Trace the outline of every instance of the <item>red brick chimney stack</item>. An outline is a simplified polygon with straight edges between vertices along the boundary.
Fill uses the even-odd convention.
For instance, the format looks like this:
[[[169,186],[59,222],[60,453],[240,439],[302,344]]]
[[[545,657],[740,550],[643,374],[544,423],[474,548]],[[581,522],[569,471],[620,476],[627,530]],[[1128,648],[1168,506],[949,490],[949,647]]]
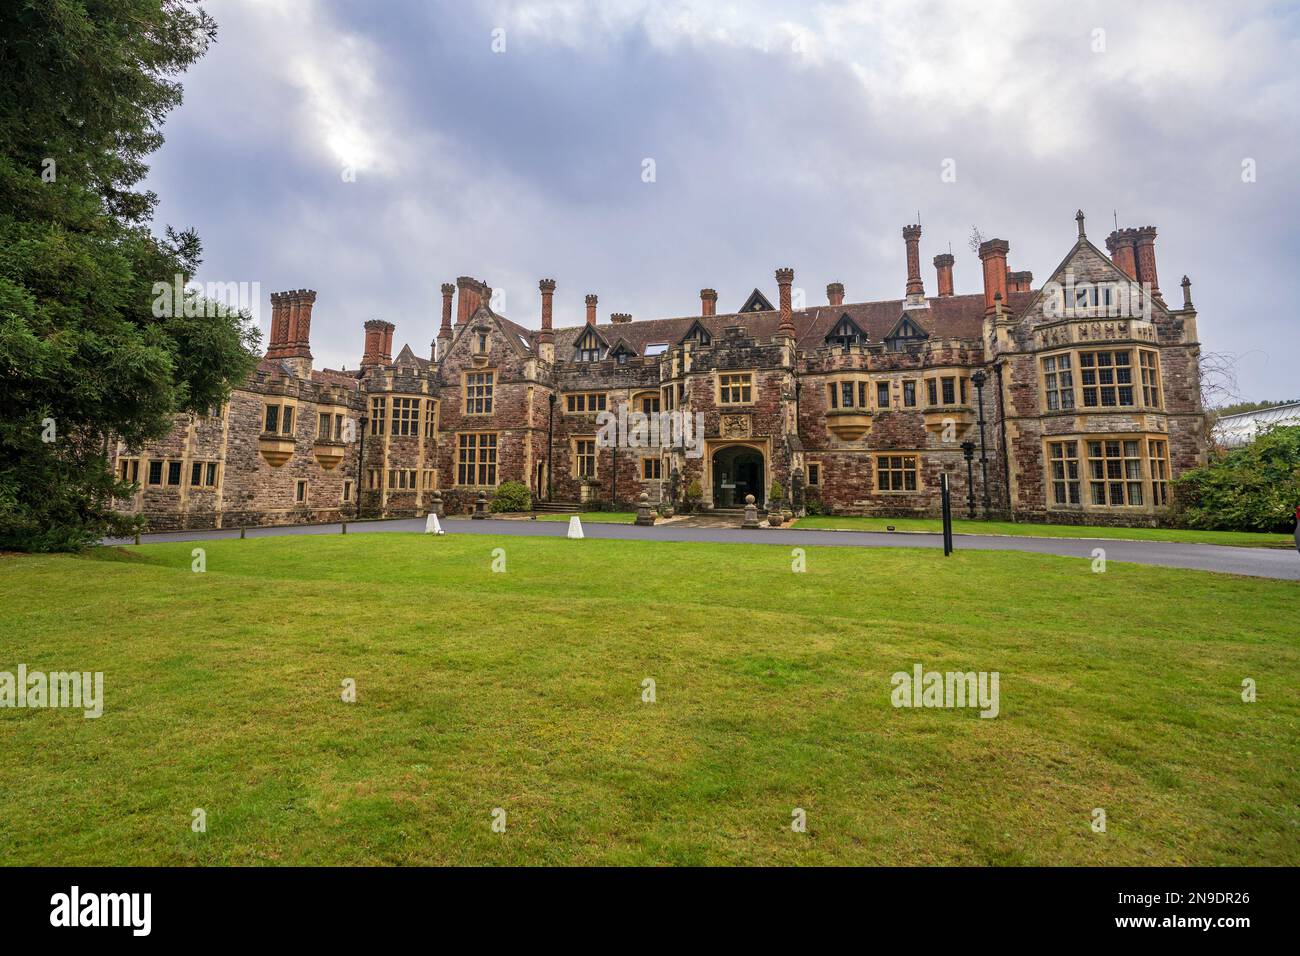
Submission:
[[[293,343],[296,347],[298,355],[307,358],[311,357],[309,342],[312,310],[316,299],[316,291],[304,289],[297,292],[298,314],[297,331]]]
[[[938,297],[948,297],[954,295],[953,280],[953,268],[955,259],[952,253],[942,253],[934,257],[933,262],[937,272]]]
[[[788,338],[794,338],[796,331],[793,321],[791,291],[795,271],[787,266],[775,270],[775,277],[778,283],[779,289],[780,334]]]
[[[364,323],[365,334],[363,356],[359,365],[362,369],[379,364],[382,342],[382,320],[370,320]]]
[[[994,311],[995,297],[1004,304],[1007,297],[1007,256],[1009,252],[1009,242],[999,239],[992,239],[980,244],[978,253],[983,265],[983,274],[986,308],[986,312]]]
[[[364,352],[360,365],[361,369],[391,363],[391,344],[393,332],[395,327],[392,323],[382,320],[375,319],[364,322],[365,336]]]
[[[301,359],[299,372],[309,372],[311,356],[309,341],[311,313],[316,296],[315,290],[300,289],[271,294],[272,308],[271,328],[266,353],[266,358],[281,359]]]
[[[442,283],[440,289],[442,296],[442,312],[441,323],[438,338],[451,338],[453,334],[452,323],[452,299],[456,287],[451,283]]]
[[[287,293],[272,292],[270,296],[272,307],[272,316],[266,351],[267,357],[273,357],[283,343],[287,324]]]
[[[716,315],[717,291],[711,288],[705,288],[700,290],[701,306],[701,315],[706,317]]]
[[[920,271],[919,258],[919,243],[922,229],[918,224],[903,227],[903,236],[906,246],[907,281],[906,288],[906,295],[910,298],[924,298],[924,289]]]
[[[542,333],[548,336],[553,342],[553,296],[557,285],[555,279],[540,279],[539,284],[542,299],[541,306],[541,327]]]
[[[479,307],[490,299],[491,288],[481,281],[467,276],[457,277],[456,283],[458,291],[457,313],[456,326],[464,325]]]
[[[597,323],[596,312],[598,301],[598,296],[593,293],[585,295],[586,313],[586,324],[594,327]]]
[[[1135,247],[1136,230],[1130,229],[1116,229],[1107,237],[1106,246],[1114,265],[1127,275],[1130,279],[1137,280],[1138,276]]]
[[[1032,272],[1027,270],[1022,271],[1009,271],[1007,277],[1009,292],[1026,292],[1031,291],[1032,285]]]
[[[442,303],[441,324],[432,347],[432,357],[435,362],[440,361],[445,355],[453,338],[452,317],[452,297],[455,291],[455,286],[450,283],[442,283],[440,289],[442,296]]]
[[[842,283],[838,282],[833,282],[828,285],[826,290],[829,305],[834,306],[842,306],[844,297],[844,287]]]
[[[1158,283],[1154,245],[1157,234],[1156,226],[1143,226],[1135,229],[1135,254],[1138,278],[1141,283],[1149,284],[1151,295],[1156,301],[1163,303],[1163,298]]]
[[[298,340],[298,327],[300,307],[299,290],[294,290],[286,293],[288,305],[287,324],[286,334],[282,343],[285,348],[291,348]]]

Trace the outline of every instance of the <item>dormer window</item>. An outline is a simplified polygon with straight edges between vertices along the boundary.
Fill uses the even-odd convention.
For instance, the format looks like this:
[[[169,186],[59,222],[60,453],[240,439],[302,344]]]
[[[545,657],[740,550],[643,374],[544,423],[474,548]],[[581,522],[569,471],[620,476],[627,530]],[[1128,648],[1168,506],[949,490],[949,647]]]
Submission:
[[[582,334],[575,343],[574,352],[574,361],[579,362],[597,362],[602,360],[606,357],[607,347],[595,330],[589,327]]]
[[[928,338],[928,334],[908,318],[904,316],[884,339],[888,351],[905,351],[909,345],[920,343]]]
[[[706,347],[711,346],[711,336],[707,330],[697,322],[692,327],[684,337],[680,340],[681,344],[687,344]]]
[[[867,337],[860,328],[848,315],[844,313],[824,341],[829,345],[840,348],[843,352],[847,353],[853,345],[866,345]]]
[[[619,344],[612,353],[613,357],[618,365],[625,365],[634,354],[629,348],[622,344]]]

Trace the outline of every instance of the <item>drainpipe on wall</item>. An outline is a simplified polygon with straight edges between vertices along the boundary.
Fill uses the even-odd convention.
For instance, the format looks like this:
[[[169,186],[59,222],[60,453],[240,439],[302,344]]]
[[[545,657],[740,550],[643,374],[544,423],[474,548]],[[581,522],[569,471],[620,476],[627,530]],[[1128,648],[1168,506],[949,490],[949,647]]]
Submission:
[[[997,409],[999,413],[999,424],[1001,447],[1004,471],[1004,494],[1008,520],[1014,520],[1011,504],[1009,452],[1007,438],[1003,383],[1003,362],[997,362],[993,366],[997,382]]]

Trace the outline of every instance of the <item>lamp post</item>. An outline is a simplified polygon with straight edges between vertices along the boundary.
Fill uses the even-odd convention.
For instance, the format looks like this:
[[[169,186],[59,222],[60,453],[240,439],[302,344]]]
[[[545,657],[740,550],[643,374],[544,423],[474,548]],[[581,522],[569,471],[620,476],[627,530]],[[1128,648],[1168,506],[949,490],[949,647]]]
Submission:
[[[973,479],[973,457],[975,444],[968,440],[961,443],[961,447],[966,464],[967,471],[968,511],[968,518],[975,519],[975,499]]]
[[[548,446],[546,478],[547,485],[546,492],[546,501],[551,502],[553,489],[552,474],[553,442],[553,421],[556,398],[555,392],[550,392],[548,398]]]
[[[369,419],[364,413],[359,417],[360,433],[357,464],[357,484],[356,519],[361,520],[363,485],[363,469],[364,441]]]
[[[977,390],[978,402],[978,420],[980,435],[980,458],[982,481],[982,497],[984,517],[987,521],[991,507],[988,484],[987,457],[983,392],[983,388],[987,380],[987,374],[980,368],[972,375],[971,380]]]

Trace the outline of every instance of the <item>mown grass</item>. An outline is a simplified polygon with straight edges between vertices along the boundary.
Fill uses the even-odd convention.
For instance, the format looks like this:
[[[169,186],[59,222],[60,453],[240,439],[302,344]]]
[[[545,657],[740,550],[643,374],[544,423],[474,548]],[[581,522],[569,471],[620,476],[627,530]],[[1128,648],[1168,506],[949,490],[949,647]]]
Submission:
[[[1293,535],[1283,534],[1159,528],[1082,526],[973,520],[953,518],[954,533],[1045,537],[1118,539],[1212,544],[1246,547],[1294,548]],[[867,531],[886,531],[892,525],[897,531],[941,533],[942,525],[939,519],[844,516],[809,516],[793,522],[798,528]]]
[[[792,551],[780,546],[353,533],[349,535],[205,541],[206,573],[192,572],[192,543],[101,550],[88,556],[0,557],[0,669],[103,670],[106,708],[97,721],[66,710],[0,710],[0,843],[7,864],[1294,864],[1299,863],[1300,585],[1117,563],[1095,575],[1084,560],[1028,554],[808,548],[806,573],[791,573]],[[1001,716],[981,720],[973,710],[893,709],[890,676],[920,661],[927,669],[999,671]],[[807,810],[808,833],[791,832],[794,807]],[[1242,679],[1257,681],[1258,703],[1241,701]],[[207,811],[207,833],[191,832],[192,809]],[[1106,808],[1107,833],[1091,831],[1093,808]],[[340,701],[343,679],[356,680],[357,703]],[[506,573],[491,572],[494,548],[505,548]],[[642,681],[656,681],[657,703],[642,703]],[[496,807],[507,811],[505,833],[490,828]]]
[[[633,524],[636,516],[635,512],[594,512],[576,512],[582,523],[618,523]],[[544,514],[538,513],[538,520],[551,521],[561,521],[568,522],[574,513],[554,514]]]

